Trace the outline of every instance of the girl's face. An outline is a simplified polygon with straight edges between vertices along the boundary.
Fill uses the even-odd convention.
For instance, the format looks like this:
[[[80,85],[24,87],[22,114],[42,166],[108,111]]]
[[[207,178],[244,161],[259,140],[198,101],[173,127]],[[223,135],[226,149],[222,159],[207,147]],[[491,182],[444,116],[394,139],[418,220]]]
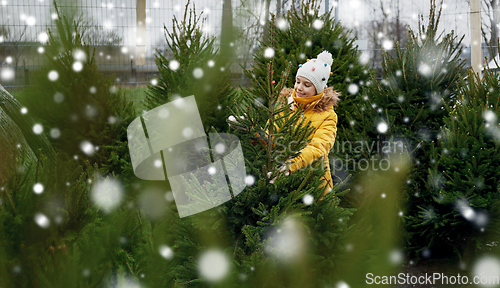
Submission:
[[[316,89],[312,82],[308,80],[308,79],[301,76],[297,76],[296,81],[294,87],[296,97],[309,97],[314,96],[318,93],[316,93]]]

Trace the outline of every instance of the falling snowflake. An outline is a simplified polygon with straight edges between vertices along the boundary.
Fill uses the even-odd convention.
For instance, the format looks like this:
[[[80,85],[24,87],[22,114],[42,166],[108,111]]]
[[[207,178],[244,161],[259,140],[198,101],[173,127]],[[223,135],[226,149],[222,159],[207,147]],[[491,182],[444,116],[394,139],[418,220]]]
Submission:
[[[278,29],[283,30],[283,31],[288,29],[288,24],[286,20],[282,18],[280,18],[276,21],[276,25]]]
[[[182,133],[185,138],[189,138],[192,137],[193,133],[193,132],[192,128],[188,127],[187,127],[183,129]]]
[[[103,26],[106,30],[112,30],[113,28],[113,24],[112,22],[108,20],[109,21],[104,21]]]
[[[57,71],[53,70],[49,72],[48,75],[49,80],[54,81],[56,81],[59,77],[59,75]]]
[[[193,76],[197,79],[199,79],[203,77],[204,73],[202,69],[200,68],[195,68],[193,71]]]
[[[458,200],[456,204],[456,208],[457,208],[464,218],[470,221],[474,220],[475,216],[475,212],[474,211],[469,205],[466,201],[462,200]]]
[[[313,203],[314,199],[314,197],[312,195],[308,194],[307,194],[303,197],[302,201],[305,203],[303,204],[310,205]]]
[[[36,23],[36,18],[33,16],[30,16],[26,17],[26,24],[29,26],[34,26]]]
[[[44,190],[44,186],[42,184],[38,183],[37,183],[33,186],[33,190],[35,194],[41,194]]]
[[[158,159],[154,161],[154,165],[157,169],[158,168],[162,167],[162,161],[159,159]]]
[[[77,61],[73,63],[72,68],[75,72],[79,72],[83,69],[83,65],[82,62],[78,61]]]
[[[318,19],[316,19],[313,23],[313,28],[317,30],[320,30],[322,27],[323,29],[324,23],[322,20]]]
[[[41,213],[37,213],[34,218],[35,222],[42,228],[48,228],[50,225],[50,221],[48,217]]]
[[[98,113],[97,109],[93,106],[89,105],[87,105],[85,109],[85,115],[89,118],[94,118],[96,117]]]
[[[350,288],[350,287],[347,283],[343,281],[338,281],[340,282],[337,282],[336,288]]]
[[[172,202],[174,199],[173,193],[170,191],[169,191],[165,193],[165,198],[168,202]]]
[[[357,84],[353,83],[349,85],[348,88],[348,92],[351,94],[356,94],[359,90],[359,88]]]
[[[274,56],[275,52],[273,48],[269,47],[265,49],[264,52],[264,57],[269,58],[275,57]]]
[[[159,219],[164,216],[167,209],[166,200],[164,197],[163,193],[157,190],[148,190],[140,194],[137,203],[139,208],[144,211],[146,216],[151,219],[155,220]]]
[[[311,40],[307,40],[305,43],[306,47],[311,47],[312,45],[312,41]]]
[[[388,125],[384,122],[380,122],[377,126],[377,129],[379,133],[386,133],[388,129]]]
[[[152,85],[155,86],[158,84],[158,80],[156,79],[152,79],[151,82]]]
[[[384,40],[382,44],[383,48],[386,50],[392,50],[394,47],[394,45],[392,41],[388,40]]]
[[[362,52],[364,53],[361,53],[359,60],[361,64],[365,65],[366,63],[367,65],[370,60],[370,57],[368,53]]]
[[[255,178],[251,175],[249,175],[245,177],[245,184],[249,186],[252,186],[255,182]]]
[[[479,258],[472,268],[472,275],[480,275],[481,283],[487,283],[485,284],[479,284],[480,286],[485,287],[497,287],[496,282],[483,281],[489,279],[498,279],[500,276],[500,261],[496,257],[488,256],[484,256],[481,258]]]
[[[493,111],[489,110],[485,110],[484,112],[483,110],[483,116],[484,120],[490,123],[492,123],[496,122],[497,118],[497,116]]]
[[[219,250],[212,249],[204,252],[200,257],[198,261],[198,270],[202,277],[211,282],[216,282],[221,280],[226,277],[229,271],[229,260],[225,253]]]
[[[173,60],[169,62],[169,68],[174,71],[178,71],[176,70],[180,67],[180,63],[178,61],[174,60]]]
[[[63,102],[64,98],[64,96],[61,92],[57,92],[53,95],[55,96],[53,97],[55,102],[58,103],[59,103]]]
[[[431,250],[428,248],[427,248],[421,251],[421,253],[422,257],[427,258],[429,258],[431,255]]]
[[[169,246],[165,245],[161,245],[159,248],[159,252],[162,257],[168,260],[172,259],[174,255],[173,251]]]
[[[304,252],[305,246],[305,241],[303,233],[299,228],[299,224],[295,219],[291,218],[286,218],[283,222],[277,229],[273,231],[266,247],[266,251],[272,253],[272,255],[277,257],[277,259],[284,261],[289,261],[297,259]]]
[[[117,207],[121,203],[123,196],[123,191],[121,183],[117,180],[111,178],[109,179],[103,179],[96,183],[91,192],[91,199],[95,204],[103,209],[105,213],[109,213]]]
[[[216,174],[217,170],[215,167],[211,166],[208,168],[208,172],[211,176],[212,175]]]
[[[217,154],[223,154],[225,152],[226,148],[224,144],[222,143],[218,143],[215,145],[215,149],[214,149]]]
[[[85,140],[80,143],[80,148],[86,155],[91,156],[94,154],[95,150],[94,145],[88,141]]]
[[[86,61],[86,55],[84,51],[80,49],[75,49],[72,54],[74,58],[75,61],[79,61],[82,62]]]
[[[418,69],[421,74],[425,76],[429,76],[431,72],[431,67],[428,65],[424,63],[420,65],[419,69]]]
[[[27,114],[28,113],[28,109],[26,107],[22,107],[20,111],[22,114]]]
[[[48,41],[48,37],[49,38],[47,33],[45,32],[41,32],[38,36],[37,38],[40,43],[44,44]]]
[[[7,81],[14,79],[15,74],[14,70],[8,67],[4,67],[3,69],[2,67],[1,76],[2,80]]]
[[[403,252],[399,250],[395,249],[396,250],[392,250],[389,255],[389,260],[390,260],[392,264],[396,265],[401,264],[404,258]]]
[[[33,127],[33,132],[38,135],[42,133],[43,133],[43,126],[40,124],[35,124]]]
[[[50,136],[55,139],[59,138],[61,134],[60,130],[57,128],[52,128],[50,131]]]
[[[213,60],[209,60],[208,62],[208,66],[211,67],[212,67],[216,64],[215,63]]]

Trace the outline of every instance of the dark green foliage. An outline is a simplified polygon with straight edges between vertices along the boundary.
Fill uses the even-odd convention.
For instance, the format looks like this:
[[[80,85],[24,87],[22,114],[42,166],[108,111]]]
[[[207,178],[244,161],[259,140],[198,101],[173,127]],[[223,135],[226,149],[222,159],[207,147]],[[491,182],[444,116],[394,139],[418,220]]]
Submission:
[[[498,215],[500,170],[498,168],[500,164],[500,132],[496,115],[500,115],[500,99],[498,95],[500,87],[498,74],[490,70],[485,70],[482,80],[477,78],[473,71],[468,72],[466,81],[462,79],[457,94],[457,104],[449,115],[444,120],[444,125],[440,132],[440,136],[436,143],[432,142],[429,173],[425,187],[428,192],[427,201],[424,205],[419,205],[419,215],[411,215],[410,220],[419,230],[419,236],[425,239],[431,247],[442,246],[468,256],[472,251],[467,250],[476,247],[485,247],[487,236],[493,236],[498,237]]]
[[[152,109],[174,100],[179,97],[195,96],[202,121],[207,132],[212,126],[218,131],[228,130],[225,120],[229,115],[227,109],[228,104],[227,100],[233,92],[231,85],[230,72],[227,60],[219,54],[218,50],[214,46],[215,37],[208,38],[203,35],[202,26],[205,21],[200,21],[201,15],[197,17],[194,10],[189,11],[189,16],[187,20],[189,1],[186,5],[183,21],[179,22],[175,16],[173,20],[173,31],[168,31],[165,26],[165,37],[168,47],[166,51],[167,57],[158,51],[155,59],[159,74],[156,85],[148,84],[148,89],[145,100],[145,107]],[[174,61],[179,64],[178,68],[171,66]]]
[[[431,166],[431,143],[436,140],[439,131],[456,99],[455,94],[459,81],[463,76],[464,61],[459,58],[461,51],[460,44],[463,38],[458,40],[453,32],[445,35],[436,35],[441,11],[436,9],[435,1],[432,0],[428,27],[420,26],[418,35],[409,29],[408,40],[404,49],[395,43],[396,53],[394,57],[384,52],[383,76],[380,81],[374,78],[370,79],[371,85],[367,87],[363,103],[354,105],[357,112],[350,130],[344,136],[356,147],[356,141],[363,141],[363,149],[343,152],[358,163],[362,159],[383,161],[388,153],[409,154],[413,159],[413,166],[410,172],[406,190],[407,206],[404,214],[415,217],[419,212],[419,207],[432,200],[427,184],[428,170]],[[411,221],[407,221],[407,229],[411,248],[417,250],[425,248],[428,244],[424,239],[417,237],[421,231]],[[379,123],[385,123],[388,128],[386,132],[377,130]],[[359,166],[349,172],[359,172]],[[391,164],[382,167],[393,169]],[[381,148],[369,149],[372,145]]]
[[[168,264],[158,253],[151,236],[158,233],[158,228],[154,231],[141,212],[133,208],[120,208],[108,214],[101,212],[91,201],[90,191],[104,178],[98,176],[97,170],[87,163],[87,167],[80,166],[73,160],[64,161],[57,158],[53,164],[42,155],[37,162],[28,165],[23,170],[11,169],[11,175],[2,175],[0,198],[2,204],[0,208],[0,275],[3,287],[87,287],[117,281],[119,272],[139,279],[142,272],[156,265],[156,269]],[[38,183],[43,184],[43,193],[34,193],[34,185]],[[47,226],[37,224],[36,218],[45,215]],[[19,156],[15,166],[20,164],[23,158]],[[20,155],[24,154],[24,150],[20,149]]]
[[[49,31],[49,40],[45,50],[46,57],[50,60],[50,64],[35,73],[35,84],[20,101],[28,109],[28,113],[33,116],[38,123],[42,124],[45,134],[50,140],[57,152],[67,157],[79,156],[88,157],[91,161],[99,164],[110,173],[115,172],[119,173],[121,168],[111,165],[109,159],[114,150],[126,141],[126,128],[129,122],[135,118],[133,105],[127,102],[122,94],[114,84],[114,77],[105,77],[98,71],[95,62],[94,54],[89,51],[89,47],[83,43],[80,36],[84,28],[58,11],[56,4],[56,10],[58,18],[55,22],[56,27],[54,31]],[[81,147],[82,141],[87,141],[100,149],[92,156],[88,156],[83,153]],[[56,71],[58,75],[57,80],[51,81],[48,76],[51,71]],[[51,137],[51,130],[56,128],[60,130],[60,137]],[[76,63],[82,63],[82,71],[75,71],[72,66]]]

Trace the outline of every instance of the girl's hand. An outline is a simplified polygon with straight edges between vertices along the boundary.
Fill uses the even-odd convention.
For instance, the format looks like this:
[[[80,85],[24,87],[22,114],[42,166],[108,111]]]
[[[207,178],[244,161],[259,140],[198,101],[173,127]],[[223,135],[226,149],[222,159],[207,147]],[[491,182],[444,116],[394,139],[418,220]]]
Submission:
[[[227,120],[228,120],[227,122],[231,128],[237,129],[248,130],[246,129],[236,125],[231,125],[235,123],[239,124],[239,123],[233,115],[230,115]],[[245,119],[244,116],[239,116],[239,118],[244,120]]]
[[[285,176],[288,176],[289,175],[289,171],[287,169],[286,165],[283,165],[279,167],[279,171],[283,171],[287,170],[285,174]],[[274,184],[274,180],[275,181],[277,177],[275,177],[269,181],[272,184]],[[270,178],[272,174],[272,172],[268,172],[267,175],[268,178]]]

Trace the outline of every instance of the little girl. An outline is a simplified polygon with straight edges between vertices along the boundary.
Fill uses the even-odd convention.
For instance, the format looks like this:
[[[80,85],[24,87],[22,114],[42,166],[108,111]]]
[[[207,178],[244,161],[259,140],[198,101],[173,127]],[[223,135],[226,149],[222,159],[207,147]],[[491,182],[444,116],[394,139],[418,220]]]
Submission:
[[[296,81],[293,89],[285,88],[281,91],[280,95],[283,99],[284,104],[288,102],[291,110],[301,109],[301,117],[306,123],[310,122],[314,129],[313,133],[309,136],[307,146],[301,150],[298,156],[287,161],[279,170],[288,170],[285,175],[311,165],[314,161],[322,157],[325,166],[325,173],[322,179],[324,180],[323,185],[325,188],[323,196],[330,191],[333,186],[329,165],[328,155],[334,144],[337,130],[337,115],[332,107],[339,101],[339,93],[326,85],[331,74],[331,66],[333,62],[332,55],[327,51],[323,51],[317,57],[317,59],[307,60],[305,64],[300,64],[296,76]],[[229,123],[233,122],[237,122],[234,116],[228,117]],[[265,146],[266,142],[257,133],[256,135]],[[273,179],[269,182],[274,183]],[[270,176],[271,172],[267,174]]]
[[[322,157],[325,165],[325,174],[322,178],[324,181],[325,190],[323,196],[330,191],[333,186],[329,164],[328,155],[334,144],[337,131],[337,115],[332,107],[339,101],[339,93],[326,85],[331,74],[331,66],[333,62],[332,56],[328,51],[323,51],[314,59],[309,60],[305,63],[300,65],[296,75],[296,81],[293,89],[285,88],[280,92],[282,96],[288,98],[289,103],[293,102],[291,109],[301,109],[301,119],[304,118],[306,124],[310,121],[314,129],[308,140],[308,145],[300,151],[300,155],[286,162],[286,168],[290,173],[310,165],[316,160]]]

